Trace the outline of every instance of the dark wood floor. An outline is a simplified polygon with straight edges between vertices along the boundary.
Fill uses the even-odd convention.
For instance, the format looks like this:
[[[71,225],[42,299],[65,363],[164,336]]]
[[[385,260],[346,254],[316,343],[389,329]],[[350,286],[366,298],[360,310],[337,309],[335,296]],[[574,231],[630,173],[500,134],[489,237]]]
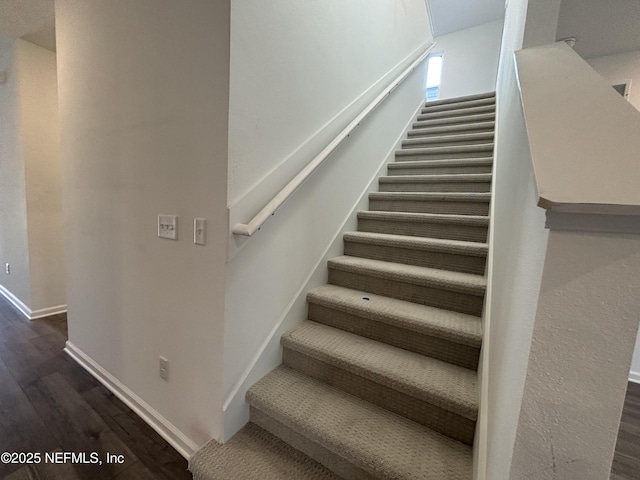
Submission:
[[[629,383],[616,446],[616,451],[611,472],[611,480],[640,480],[640,384]]]
[[[62,351],[67,337],[66,315],[59,315],[27,322],[4,298],[0,296],[0,452],[39,453],[42,463],[32,465],[0,463],[0,478],[11,480],[34,479],[64,480],[85,479],[191,479],[186,460],[140,418],[74,362]],[[92,460],[89,453],[97,452],[103,464],[45,463],[46,452],[86,452],[88,462]],[[123,456],[125,462],[106,464],[106,453]]]

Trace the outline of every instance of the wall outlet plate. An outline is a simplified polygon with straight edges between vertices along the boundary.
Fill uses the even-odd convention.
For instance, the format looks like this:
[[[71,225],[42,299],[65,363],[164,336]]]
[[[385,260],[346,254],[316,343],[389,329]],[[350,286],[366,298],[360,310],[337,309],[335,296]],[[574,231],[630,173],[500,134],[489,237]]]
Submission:
[[[177,240],[177,215],[158,215],[158,237],[170,239]]]

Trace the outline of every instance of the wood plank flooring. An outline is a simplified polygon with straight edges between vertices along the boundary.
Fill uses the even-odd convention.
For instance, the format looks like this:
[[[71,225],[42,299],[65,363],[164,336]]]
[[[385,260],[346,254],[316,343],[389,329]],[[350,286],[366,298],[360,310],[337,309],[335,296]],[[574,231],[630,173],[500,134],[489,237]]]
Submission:
[[[62,350],[67,339],[66,315],[58,315],[32,321],[25,319],[0,295],[0,452],[31,452],[41,454],[41,463],[28,465],[0,463],[0,478],[10,480],[36,479],[61,480],[93,479],[144,480],[162,479],[167,480],[192,478],[187,469],[187,461],[140,418],[72,360]],[[57,463],[45,462],[45,454],[52,452],[86,452],[88,463],[90,452],[97,452],[103,464]],[[124,463],[106,463],[106,452],[124,457]]]
[[[629,382],[616,446],[616,450],[612,467],[610,480],[640,480],[640,384]]]

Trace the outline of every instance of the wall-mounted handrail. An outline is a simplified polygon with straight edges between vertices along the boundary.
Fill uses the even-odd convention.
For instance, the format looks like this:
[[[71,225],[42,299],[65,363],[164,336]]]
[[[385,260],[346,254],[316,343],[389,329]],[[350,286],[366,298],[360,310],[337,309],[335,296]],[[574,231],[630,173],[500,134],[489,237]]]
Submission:
[[[551,211],[595,214],[640,215],[640,169],[637,164],[640,148],[640,113],[618,93],[572,49],[564,41],[553,44],[521,50],[515,53],[517,74],[527,132],[538,192],[538,205]]]
[[[247,223],[236,224],[232,230],[233,234],[247,236],[252,236],[300,186],[338,147],[353,131],[424,61],[436,44],[432,43],[414,62],[397,77],[351,122],[304,168],[254,216],[254,218]]]

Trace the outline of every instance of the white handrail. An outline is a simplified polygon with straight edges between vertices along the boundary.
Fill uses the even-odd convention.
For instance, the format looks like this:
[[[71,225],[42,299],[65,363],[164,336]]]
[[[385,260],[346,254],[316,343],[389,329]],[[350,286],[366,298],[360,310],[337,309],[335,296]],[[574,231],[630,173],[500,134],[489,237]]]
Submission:
[[[436,44],[432,43],[413,63],[391,82],[387,88],[380,94],[348,125],[304,168],[261,210],[254,217],[248,224],[236,224],[232,230],[233,234],[247,236],[252,236],[298,188],[337,148],[365,118],[375,110],[406,78],[410,74],[425,60]]]

